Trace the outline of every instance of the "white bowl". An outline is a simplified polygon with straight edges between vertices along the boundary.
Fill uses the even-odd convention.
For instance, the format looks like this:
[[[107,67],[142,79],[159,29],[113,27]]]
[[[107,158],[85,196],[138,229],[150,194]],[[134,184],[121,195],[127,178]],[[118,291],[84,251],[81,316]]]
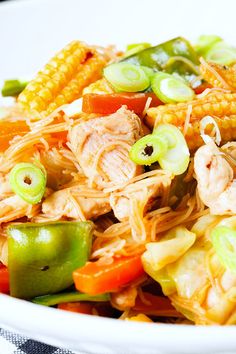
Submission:
[[[76,38],[95,44],[114,44],[122,45],[126,43],[148,41],[154,44],[179,35],[194,38],[203,33],[213,33],[221,35],[231,43],[235,43],[233,28],[235,22],[236,4],[235,0],[199,0],[195,1],[187,0],[172,1],[146,0],[122,0],[118,1],[106,0],[89,1],[75,0],[51,0],[27,1],[19,0],[0,4],[0,81],[6,78],[23,77],[31,77],[54,53],[68,42]],[[38,340],[70,349],[89,353],[100,354],[118,353],[123,354],[160,354],[185,354],[228,353],[236,351],[236,327],[204,327],[165,325],[128,322],[76,314],[43,307],[7,296],[0,294],[0,327],[7,328]]]

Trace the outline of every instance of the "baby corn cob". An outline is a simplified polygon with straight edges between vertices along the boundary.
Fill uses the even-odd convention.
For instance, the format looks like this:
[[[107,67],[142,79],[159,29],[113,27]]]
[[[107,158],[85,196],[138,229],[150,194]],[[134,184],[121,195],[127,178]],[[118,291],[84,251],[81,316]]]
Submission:
[[[191,118],[190,122],[201,119],[207,115],[213,115],[219,117],[230,116],[236,114],[236,93],[229,93],[215,92],[203,97],[195,100],[184,103],[162,105],[153,108],[149,108],[147,112],[147,122],[150,127],[152,127],[157,124],[164,123],[168,123],[180,126],[184,124],[189,107],[190,106],[192,107]]]
[[[224,65],[220,65],[212,62],[206,62],[203,60],[201,60],[200,71],[201,74],[204,79],[214,87],[218,87],[226,89],[233,91],[236,91],[236,69],[235,65],[230,67]]]
[[[85,94],[95,93],[96,94],[110,94],[115,92],[109,83],[105,78],[103,78],[101,79],[96,81],[88,86],[84,88],[83,92],[83,96]]]
[[[232,115],[232,116],[220,118],[214,116],[213,118],[217,124],[221,134],[221,144],[225,143],[229,141],[236,140],[236,115]],[[189,124],[185,134],[185,138],[187,142],[188,146],[191,151],[194,151],[199,147],[204,144],[202,137],[201,139],[200,130],[200,123],[197,121],[194,122]],[[214,126],[211,125],[207,126],[204,132],[206,134],[215,136],[214,132],[213,127]],[[183,131],[183,125],[179,128]]]
[[[83,88],[101,77],[101,70],[105,65],[107,60],[104,55],[100,54],[95,50],[78,41],[74,41],[69,44],[53,58],[46,65],[43,70],[39,72],[35,79],[31,81],[20,95],[18,99],[18,102],[21,107],[32,120],[37,120],[45,117],[54,111],[55,109],[64,104],[70,103],[81,96]]]
[[[190,150],[194,150],[203,144],[203,141],[200,135],[200,120],[208,115],[212,116],[215,120],[221,132],[222,142],[236,139],[236,93],[218,93],[213,93],[201,98],[185,103],[171,104],[150,108],[147,112],[146,122],[151,127],[163,123],[168,123],[173,124],[180,128],[184,133]],[[189,122],[185,128],[189,107],[191,108],[191,113]],[[212,127],[205,132],[211,134]]]

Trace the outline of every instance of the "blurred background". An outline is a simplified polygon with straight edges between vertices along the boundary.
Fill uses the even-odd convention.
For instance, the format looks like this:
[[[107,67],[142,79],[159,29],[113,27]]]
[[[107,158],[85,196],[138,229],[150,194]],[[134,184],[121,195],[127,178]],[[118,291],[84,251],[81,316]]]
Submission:
[[[201,34],[218,34],[236,45],[233,27],[235,20],[235,0],[118,0],[9,0],[0,2],[0,28],[1,38],[0,79],[21,76],[31,77],[53,54],[67,43],[75,39],[84,40],[91,44],[100,44],[105,45],[114,43],[121,47],[128,43],[143,42],[150,42],[154,44],[181,35],[193,40]],[[96,11],[92,10],[96,5]]]

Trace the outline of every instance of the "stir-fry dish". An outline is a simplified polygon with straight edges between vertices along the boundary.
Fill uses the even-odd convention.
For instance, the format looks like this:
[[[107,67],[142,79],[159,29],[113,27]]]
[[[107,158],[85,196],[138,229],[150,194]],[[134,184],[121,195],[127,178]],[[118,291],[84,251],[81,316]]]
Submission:
[[[61,50],[29,83],[18,79],[6,80],[2,89],[2,97],[12,96],[14,104],[0,107],[0,292],[38,304],[75,312],[125,320],[161,323],[221,325],[236,324],[236,49],[216,35],[202,35],[195,44],[178,37],[154,46],[148,43],[130,44],[124,52],[112,47],[91,46],[79,41],[74,41]]]

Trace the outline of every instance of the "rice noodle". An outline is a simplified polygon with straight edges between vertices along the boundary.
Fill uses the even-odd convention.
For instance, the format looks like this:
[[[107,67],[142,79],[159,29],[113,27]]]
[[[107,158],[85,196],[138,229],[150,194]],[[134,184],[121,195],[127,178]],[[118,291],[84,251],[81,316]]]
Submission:
[[[187,172],[181,177],[184,183],[188,184],[185,192],[175,193],[172,173],[158,168],[145,172],[143,167],[137,167],[129,158],[130,147],[143,135],[140,119],[135,115],[136,122],[131,144],[127,133],[120,135],[119,128],[112,132],[112,125],[106,124],[102,127],[99,122],[97,129],[100,135],[110,134],[109,138],[98,146],[91,155],[91,173],[86,174],[86,167],[78,157],[91,134],[85,130],[83,139],[77,133],[70,140],[70,135],[78,124],[97,118],[98,123],[101,115],[80,113],[81,99],[70,104],[59,107],[45,119],[32,122],[23,116],[16,105],[4,113],[3,120],[16,121],[23,120],[29,125],[29,131],[23,136],[16,136],[11,140],[7,149],[0,154],[0,225],[0,261],[7,265],[7,239],[5,229],[9,223],[27,221],[38,223],[65,220],[92,220],[94,224],[92,251],[89,259],[105,266],[111,264],[115,258],[136,256],[145,253],[147,242],[159,242],[169,231],[178,226],[186,227],[190,231],[196,221],[203,216],[210,215],[210,211],[203,203],[199,195],[194,177],[194,156],[191,157]],[[215,222],[204,230],[204,236],[196,237],[196,243],[206,241],[204,265],[206,280],[202,287],[189,298],[180,296],[177,287],[169,297],[176,309],[182,312],[193,321],[202,324],[214,324],[218,322],[208,316],[208,297],[211,291],[225,301],[236,302],[236,288],[225,290],[221,282],[225,269],[220,262],[215,262],[215,249],[209,246],[211,238],[211,227],[215,227],[221,218],[217,217]],[[30,205],[12,192],[9,180],[10,169],[20,162],[29,162],[43,165],[47,174],[47,187],[42,201],[36,205]],[[215,87],[207,89],[196,97],[188,106],[182,132],[186,136],[190,130],[192,110],[199,105],[199,99],[205,100],[206,104],[211,104],[211,95],[218,96],[217,92],[231,92],[227,82],[202,58],[201,63],[229,90]],[[205,142],[210,141],[219,145],[221,141],[220,130],[213,116],[206,116],[199,122],[201,136]],[[109,177],[109,168],[113,168],[112,162],[104,162],[105,153],[117,151],[118,161],[124,169],[124,178],[120,178],[115,184]],[[152,284],[149,277],[145,274],[130,284],[130,288],[137,290],[139,298],[143,304],[149,306],[150,302],[143,293],[142,286]],[[174,61],[182,61],[198,75],[198,69],[189,59],[176,55],[167,63],[167,67]],[[95,47],[111,60],[118,60],[119,54],[112,48]],[[234,307],[224,322],[230,324],[236,322],[236,311]],[[225,148],[219,148],[229,163],[236,165],[234,159]],[[141,117],[145,116],[153,98],[148,97]],[[132,314],[132,307],[123,312],[120,318],[125,319]],[[214,125],[210,132],[215,137],[207,136],[209,125]],[[77,142],[82,140],[82,143],[77,145],[78,149],[74,148],[73,139]],[[85,208],[91,205],[91,215]],[[156,126],[161,117],[158,116],[155,121]],[[129,171],[136,172],[129,178]],[[181,103],[175,106],[181,108]],[[92,311],[97,314],[96,308]],[[193,80],[199,80],[199,76]],[[113,171],[117,172],[117,166]]]

